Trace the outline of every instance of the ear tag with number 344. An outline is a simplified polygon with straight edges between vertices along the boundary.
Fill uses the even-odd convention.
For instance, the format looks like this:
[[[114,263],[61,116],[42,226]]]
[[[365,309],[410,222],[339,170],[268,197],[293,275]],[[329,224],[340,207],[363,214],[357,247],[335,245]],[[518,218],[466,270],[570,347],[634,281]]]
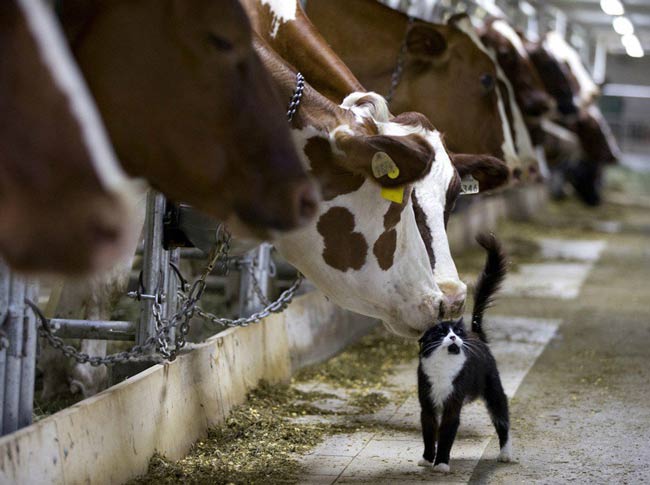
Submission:
[[[460,195],[471,195],[476,194],[480,192],[479,186],[479,182],[470,174],[461,179],[461,190]]]

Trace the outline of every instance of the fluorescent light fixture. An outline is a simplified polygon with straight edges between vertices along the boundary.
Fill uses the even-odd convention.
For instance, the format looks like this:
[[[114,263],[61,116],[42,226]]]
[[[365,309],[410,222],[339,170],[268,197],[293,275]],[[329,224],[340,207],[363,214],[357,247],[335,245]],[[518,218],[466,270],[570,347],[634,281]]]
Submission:
[[[627,53],[630,57],[639,58],[644,57],[644,50],[637,36],[633,34],[629,34],[627,35],[623,35],[621,39]]]
[[[613,27],[616,32],[620,35],[627,35],[634,34],[634,27],[632,23],[628,18],[623,16],[613,18]]]
[[[600,4],[602,9],[606,14],[614,16],[622,15],[625,13],[623,5],[620,0],[601,0]]]
[[[523,0],[519,2],[519,7],[520,9],[526,16],[531,17],[536,15],[536,9],[528,2],[524,0]]]

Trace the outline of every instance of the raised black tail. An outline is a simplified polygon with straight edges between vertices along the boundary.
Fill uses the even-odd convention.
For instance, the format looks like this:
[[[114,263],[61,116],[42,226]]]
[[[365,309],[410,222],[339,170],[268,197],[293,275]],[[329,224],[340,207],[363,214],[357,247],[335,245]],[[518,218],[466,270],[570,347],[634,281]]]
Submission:
[[[506,256],[501,244],[493,234],[480,234],[476,239],[480,246],[482,246],[487,252],[486,262],[483,271],[477,281],[474,293],[474,306],[472,316],[472,331],[476,333],[483,342],[487,342],[487,338],[482,327],[484,311],[489,307],[493,300],[495,294],[499,290],[507,272],[507,263]]]

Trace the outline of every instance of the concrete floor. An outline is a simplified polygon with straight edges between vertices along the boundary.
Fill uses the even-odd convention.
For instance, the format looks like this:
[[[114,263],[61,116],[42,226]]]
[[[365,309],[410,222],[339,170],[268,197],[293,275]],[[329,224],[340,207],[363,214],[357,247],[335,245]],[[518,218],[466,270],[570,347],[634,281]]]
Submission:
[[[650,207],[642,205],[612,206],[590,212],[573,203],[555,204],[544,217],[544,225],[511,225],[502,229],[506,234],[519,235],[540,245],[536,261],[517,264],[485,327],[492,330],[492,345],[510,401],[516,463],[497,464],[498,445],[482,403],[475,403],[464,408],[460,433],[451,454],[452,473],[443,476],[415,465],[422,454],[419,426],[419,408],[415,394],[415,361],[396,370],[392,388],[385,390],[392,398],[403,396],[400,401],[364,418],[385,425],[385,431],[334,435],[301,460],[307,469],[299,483],[327,484],[338,483],[409,484],[415,482],[466,483],[650,483],[650,227]],[[321,405],[334,409],[345,406],[345,399],[331,399]],[[346,390],[322,388],[344,395]],[[318,419],[346,419],[326,416]],[[474,274],[463,275],[472,281]],[[319,389],[315,384],[305,388]]]

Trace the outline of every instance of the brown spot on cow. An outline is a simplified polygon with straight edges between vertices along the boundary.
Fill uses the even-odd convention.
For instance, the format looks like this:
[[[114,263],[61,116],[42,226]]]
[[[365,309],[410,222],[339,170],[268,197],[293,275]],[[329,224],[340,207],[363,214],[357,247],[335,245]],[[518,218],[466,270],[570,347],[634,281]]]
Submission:
[[[321,216],[317,224],[317,230],[323,237],[325,246],[323,252],[323,259],[330,266],[344,272],[350,269],[357,270],[361,269],[366,262],[368,249],[368,245],[363,235],[354,231],[355,227],[354,215],[347,209],[343,207],[333,207]]]
[[[413,207],[415,217],[418,230],[423,241],[429,258],[431,269],[434,270],[435,266],[435,256],[433,252],[432,241],[432,235],[426,220],[426,215],[420,205],[414,191],[412,195]]]
[[[394,228],[389,231],[382,233],[373,246],[373,252],[381,269],[385,271],[392,267],[394,260],[394,255],[396,250],[397,232]]]
[[[395,228],[399,223],[401,219],[401,215],[410,197],[411,188],[407,186],[402,204],[391,203],[387,211],[384,216],[384,231],[378,238],[373,247],[373,252],[381,269],[386,271],[392,267],[394,260],[394,255],[396,250],[397,234]]]
[[[334,156],[329,141],[320,137],[313,137],[308,140],[304,149],[304,153],[310,160],[312,174],[319,181],[321,188],[323,200],[328,201],[333,199],[338,196],[354,192],[362,186],[365,180],[363,175],[351,173],[338,165],[334,162]]]

